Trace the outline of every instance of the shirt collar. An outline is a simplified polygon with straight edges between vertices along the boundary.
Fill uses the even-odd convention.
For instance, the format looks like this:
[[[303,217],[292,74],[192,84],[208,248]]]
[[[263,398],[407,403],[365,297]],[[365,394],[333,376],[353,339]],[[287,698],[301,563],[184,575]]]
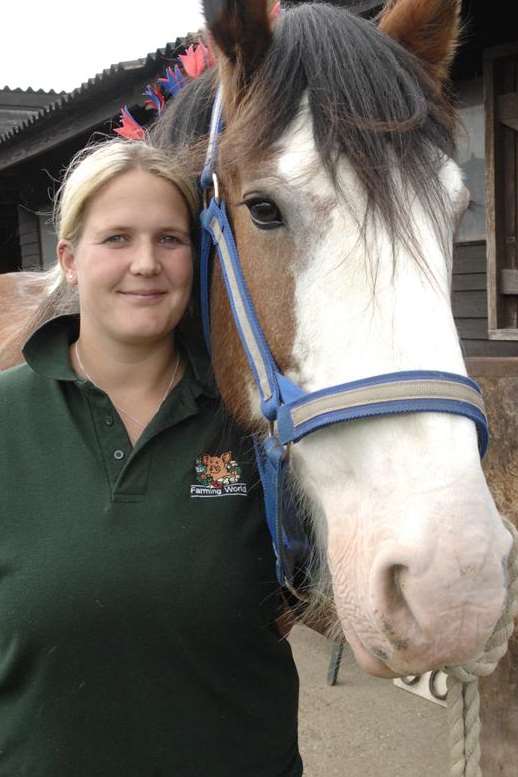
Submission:
[[[23,355],[28,364],[34,372],[42,376],[62,381],[86,382],[74,372],[69,356],[69,346],[79,338],[80,319],[78,315],[62,315],[48,321],[35,331],[28,340],[23,349]],[[209,358],[202,342],[197,337],[178,333],[178,343],[187,357],[192,376],[204,394],[211,397],[218,396]]]
[[[79,315],[63,315],[49,320],[34,332],[25,344],[23,350],[23,356],[33,371],[42,376],[64,381],[77,381],[78,377],[71,365],[69,355],[69,347],[79,337]]]

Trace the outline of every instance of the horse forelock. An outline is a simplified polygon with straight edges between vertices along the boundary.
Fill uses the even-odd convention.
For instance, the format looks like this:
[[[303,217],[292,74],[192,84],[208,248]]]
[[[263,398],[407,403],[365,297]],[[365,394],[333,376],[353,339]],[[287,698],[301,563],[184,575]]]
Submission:
[[[343,9],[323,4],[307,4],[287,12],[275,27],[273,43],[263,64],[258,70],[250,87],[241,94],[233,94],[239,75],[228,76],[228,69],[222,71],[227,99],[226,129],[221,144],[221,167],[223,171],[262,163],[276,155],[279,145],[306,101],[311,115],[315,145],[320,161],[338,188],[337,159],[345,154],[362,186],[368,203],[370,216],[381,218],[393,241],[404,242],[418,252],[417,242],[408,227],[404,189],[400,185],[401,181],[422,201],[432,214],[444,212],[447,201],[440,179],[441,159],[454,153],[455,117],[450,102],[419,60],[393,40],[379,31],[375,25]]]

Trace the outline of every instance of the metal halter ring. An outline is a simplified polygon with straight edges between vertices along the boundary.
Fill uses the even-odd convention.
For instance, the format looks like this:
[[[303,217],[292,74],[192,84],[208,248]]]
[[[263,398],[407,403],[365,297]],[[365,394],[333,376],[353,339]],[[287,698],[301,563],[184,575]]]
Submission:
[[[219,206],[220,201],[219,182],[216,173],[213,173],[212,175],[214,198]]]
[[[212,175],[212,182],[213,184],[212,188],[213,192],[213,196],[219,207],[220,201],[219,181],[215,172]],[[203,205],[205,210],[207,210],[209,205],[210,198],[210,187],[208,187],[203,189]]]
[[[269,437],[274,438],[283,449],[284,453],[282,457],[283,462],[286,464],[289,462],[292,443],[291,442],[285,443],[280,443],[279,436],[275,421],[268,421]]]

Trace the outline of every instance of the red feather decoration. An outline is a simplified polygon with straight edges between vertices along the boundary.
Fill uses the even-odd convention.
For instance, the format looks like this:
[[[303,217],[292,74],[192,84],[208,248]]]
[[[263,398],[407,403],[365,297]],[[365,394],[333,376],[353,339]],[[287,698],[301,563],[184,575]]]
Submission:
[[[207,48],[203,43],[199,43],[196,47],[192,45],[187,49],[185,54],[179,57],[185,72],[189,77],[194,79],[199,77],[207,68],[209,63],[209,52]]]
[[[145,140],[145,129],[133,118],[126,105],[121,109],[121,126],[114,129],[114,132],[124,138],[131,140]]]
[[[277,1],[272,8],[269,15],[271,21],[274,21],[280,16],[281,12],[281,5],[280,0],[277,0]]]

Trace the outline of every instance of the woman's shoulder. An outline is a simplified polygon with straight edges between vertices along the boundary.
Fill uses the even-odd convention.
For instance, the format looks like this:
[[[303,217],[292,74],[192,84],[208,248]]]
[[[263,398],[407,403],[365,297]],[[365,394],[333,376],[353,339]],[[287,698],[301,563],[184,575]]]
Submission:
[[[0,371],[0,404],[9,404],[14,400],[17,404],[28,395],[33,395],[35,391],[42,382],[42,378],[36,374],[26,363],[24,363],[10,368],[6,370]]]
[[[14,366],[4,370],[0,370],[0,386],[19,385],[26,381],[35,375],[33,370],[28,365],[25,361]]]
[[[42,434],[42,430],[48,430],[49,421],[52,415],[57,382],[33,371],[29,365],[21,364],[7,370],[0,372],[0,459],[2,459],[2,450],[10,450],[14,456],[14,450],[21,450],[19,444],[20,440],[25,441]]]

